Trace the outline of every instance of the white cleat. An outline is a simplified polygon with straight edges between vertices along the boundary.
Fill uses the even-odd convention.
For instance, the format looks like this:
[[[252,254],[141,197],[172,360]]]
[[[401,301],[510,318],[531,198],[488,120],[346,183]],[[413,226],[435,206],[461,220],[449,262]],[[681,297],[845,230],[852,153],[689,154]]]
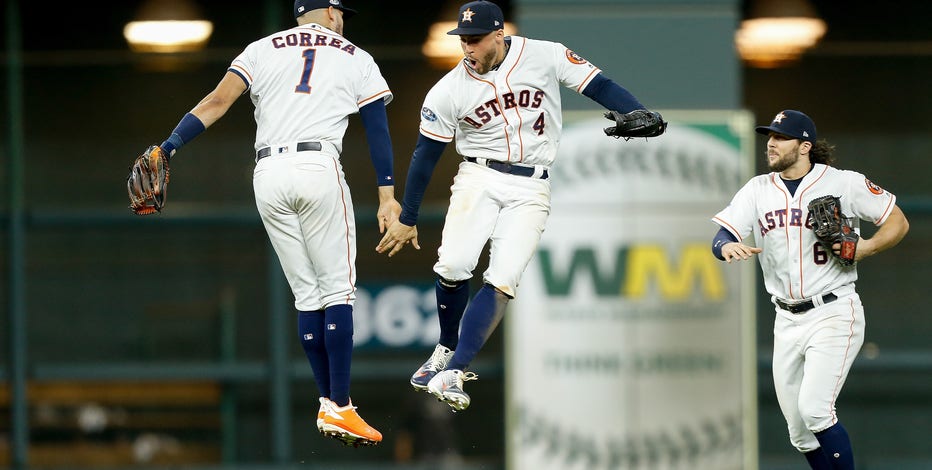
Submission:
[[[438,344],[435,348],[431,356],[413,375],[410,380],[411,385],[417,390],[427,391],[429,381],[438,373],[444,370],[454,355],[454,351]]]
[[[454,411],[462,411],[470,405],[470,397],[463,389],[464,382],[478,379],[478,376],[472,372],[466,372],[455,370],[445,370],[438,373],[428,382],[428,391],[440,400],[452,407]]]

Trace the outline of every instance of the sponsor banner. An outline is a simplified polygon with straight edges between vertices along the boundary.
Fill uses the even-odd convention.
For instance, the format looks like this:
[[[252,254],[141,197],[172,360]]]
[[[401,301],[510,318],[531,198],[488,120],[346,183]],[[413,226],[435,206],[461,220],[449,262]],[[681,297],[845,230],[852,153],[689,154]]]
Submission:
[[[526,271],[506,319],[507,451],[508,470],[605,470],[632,469],[747,470],[756,468],[756,433],[754,333],[754,262],[730,266],[712,257],[711,239],[718,228],[709,218],[727,205],[753,170],[753,122],[748,112],[675,112],[662,113],[671,123],[666,134],[658,139],[614,140],[601,133],[607,122],[603,118],[568,119],[552,174],[552,211],[538,251]]]
[[[357,287],[357,298],[354,305],[354,347],[358,349],[402,348],[423,349],[433,349],[439,336],[439,327],[434,288],[432,284],[397,284],[382,286],[365,285]]]

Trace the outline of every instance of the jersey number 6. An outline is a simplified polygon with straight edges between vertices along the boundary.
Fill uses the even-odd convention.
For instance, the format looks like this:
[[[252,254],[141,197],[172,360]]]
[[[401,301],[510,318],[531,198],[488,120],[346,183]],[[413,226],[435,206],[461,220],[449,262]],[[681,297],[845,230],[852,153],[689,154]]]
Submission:
[[[824,265],[829,259],[829,255],[820,243],[816,242],[813,246],[813,253],[814,263],[817,265]]]

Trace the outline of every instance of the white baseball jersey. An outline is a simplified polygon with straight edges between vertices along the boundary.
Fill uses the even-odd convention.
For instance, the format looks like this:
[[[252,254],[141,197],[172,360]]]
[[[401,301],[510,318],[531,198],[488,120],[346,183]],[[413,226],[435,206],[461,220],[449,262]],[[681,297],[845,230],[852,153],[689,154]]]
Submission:
[[[271,147],[271,156],[258,160],[252,177],[258,211],[295,297],[295,308],[300,311],[315,311],[337,304],[352,304],[355,299],[356,228],[353,204],[340,161],[342,142],[350,115],[377,99],[391,100],[392,94],[372,57],[336,32],[315,24],[307,24],[276,33],[251,43],[232,63],[229,69],[245,81],[254,104],[257,129],[255,149]],[[319,150],[299,150],[297,144],[303,142],[321,143]]]
[[[773,360],[773,375],[777,399],[787,423],[790,441],[802,453],[818,449],[820,445],[814,433],[825,430],[838,422],[835,403],[864,339],[865,329],[864,308],[855,290],[856,266],[843,267],[820,245],[813,232],[808,207],[810,200],[827,195],[840,196],[841,211],[851,219],[857,232],[861,219],[881,225],[895,208],[895,196],[874,184],[858,172],[842,170],[816,163],[791,195],[777,172],[753,177],[735,196],[729,206],[712,218],[740,241],[752,234],[762,251],[758,256],[767,289],[775,304]],[[777,306],[777,298],[789,304],[810,301],[813,305],[810,309],[794,313]],[[824,301],[826,294],[834,294],[835,300]]]
[[[348,124],[348,116],[357,112],[360,108],[377,99],[384,99],[387,105],[393,96],[377,65],[369,54],[335,32],[317,24],[312,23],[279,32],[251,43],[232,63],[229,70],[237,74],[246,82],[255,110],[257,129],[255,149],[304,141],[323,141],[332,143],[339,154],[342,150],[342,140]]]
[[[786,301],[805,299],[854,283],[858,277],[855,266],[845,267],[833,261],[830,254],[821,247],[813,232],[807,208],[809,201],[825,195],[840,196],[842,213],[853,218],[854,229],[859,232],[859,220],[864,219],[880,226],[895,207],[895,196],[872,183],[862,173],[816,164],[804,178],[792,197],[777,172],[754,177],[736,194],[729,206],[717,214],[712,220],[727,230],[740,241],[753,233],[757,246],[764,250],[759,255],[767,292]]]
[[[534,177],[508,175],[475,163],[462,162],[451,189],[452,193],[434,271],[446,280],[470,279],[484,245],[491,239],[489,266],[483,276],[485,281],[512,297],[528,263],[535,253],[550,210],[550,182],[539,177],[553,162],[560,140],[562,125],[560,86],[567,86],[581,93],[600,70],[561,44],[512,36],[508,53],[497,69],[480,75],[462,62],[441,79],[427,94],[421,113],[420,131],[424,136],[447,143],[455,138],[459,155],[537,167]]]
[[[459,155],[529,165],[551,166],[557,151],[562,127],[562,112],[559,86],[563,85],[580,93],[599,72],[598,68],[559,43],[511,36],[510,50],[498,68],[483,75],[479,75],[462,62],[440,80],[427,94],[422,108],[420,130],[423,135],[438,141],[449,142],[456,138],[456,148]]]

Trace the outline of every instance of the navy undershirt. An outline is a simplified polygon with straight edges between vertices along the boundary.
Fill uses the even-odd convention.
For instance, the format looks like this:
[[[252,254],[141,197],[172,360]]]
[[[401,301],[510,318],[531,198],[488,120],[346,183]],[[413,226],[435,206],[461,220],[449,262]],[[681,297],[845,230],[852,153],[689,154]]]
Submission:
[[[603,73],[599,73],[588,83],[582,94],[603,106],[604,108],[625,113],[637,109],[646,109],[630,92],[602,74]]]
[[[738,239],[730,232],[723,227],[721,227],[712,240],[712,253],[717,258],[724,261],[724,257],[721,252],[722,248],[725,244],[738,241]]]
[[[405,192],[402,202],[402,212],[399,218],[400,223],[410,226],[416,225],[420,206],[427,186],[437,163],[446,147],[447,143],[435,140],[420,134],[413,154],[406,181]]]
[[[394,185],[393,164],[393,154],[391,140],[388,125],[385,104],[383,99],[378,99],[360,108],[360,115],[365,131],[370,153],[370,157],[377,176],[377,185],[382,186]]]
[[[781,179],[789,191],[791,196],[795,196],[795,193],[799,186],[803,178],[811,172],[815,165],[810,164],[810,167],[806,174],[797,179],[792,180],[788,180],[781,177]]]
[[[802,176],[801,178],[793,180],[789,180],[781,178],[784,184],[789,191],[791,196],[794,196],[796,191],[798,188],[803,178]]]

